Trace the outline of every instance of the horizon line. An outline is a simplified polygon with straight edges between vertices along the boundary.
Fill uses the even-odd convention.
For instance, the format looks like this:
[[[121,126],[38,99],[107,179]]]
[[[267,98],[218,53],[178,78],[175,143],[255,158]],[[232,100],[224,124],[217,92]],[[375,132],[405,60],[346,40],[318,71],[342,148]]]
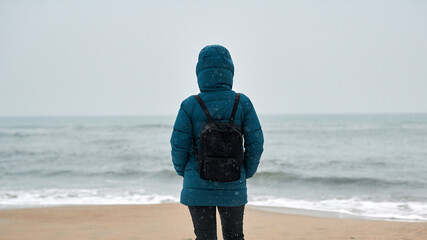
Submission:
[[[68,115],[64,114],[64,115],[60,114],[56,115],[47,114],[45,115],[0,115],[0,118],[47,118],[64,117],[64,118],[68,117],[72,118],[73,117],[173,117],[177,114],[97,114],[89,115],[85,114],[77,115]],[[323,113],[257,113],[258,116],[271,116],[273,115],[278,116],[283,115],[281,116],[292,115],[420,115],[427,114],[427,112],[335,112],[337,113],[331,112],[325,112]]]

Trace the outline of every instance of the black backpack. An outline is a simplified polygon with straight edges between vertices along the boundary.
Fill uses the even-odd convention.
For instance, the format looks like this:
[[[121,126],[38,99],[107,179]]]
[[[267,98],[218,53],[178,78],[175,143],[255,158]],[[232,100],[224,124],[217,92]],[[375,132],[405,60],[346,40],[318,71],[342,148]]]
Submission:
[[[195,146],[199,172],[201,179],[219,182],[229,182],[236,181],[240,179],[243,160],[243,141],[241,128],[238,125],[234,124],[234,120],[240,98],[240,94],[236,92],[236,96],[231,116],[229,122],[215,122],[201,98],[197,95],[194,95],[202,108],[208,120],[208,122],[203,125],[200,136],[200,149],[197,151]]]

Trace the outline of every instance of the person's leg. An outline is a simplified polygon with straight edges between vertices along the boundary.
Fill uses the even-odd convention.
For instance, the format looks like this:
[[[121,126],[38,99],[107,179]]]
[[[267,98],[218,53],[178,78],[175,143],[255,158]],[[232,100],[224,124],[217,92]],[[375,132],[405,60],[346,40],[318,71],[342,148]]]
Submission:
[[[245,205],[241,205],[243,206],[229,207],[222,207],[218,206],[218,210],[220,215],[223,234],[223,236],[224,240],[244,240],[243,227],[243,217]]]
[[[216,206],[188,206],[192,218],[194,229],[196,236],[196,240],[217,240],[216,217]]]

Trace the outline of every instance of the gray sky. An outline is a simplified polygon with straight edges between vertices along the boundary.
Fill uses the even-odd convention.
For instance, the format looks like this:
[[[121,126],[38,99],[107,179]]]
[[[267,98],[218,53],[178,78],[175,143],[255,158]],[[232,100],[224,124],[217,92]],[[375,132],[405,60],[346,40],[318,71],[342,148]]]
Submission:
[[[311,1],[201,1],[158,1],[126,0],[120,1],[98,0],[60,0],[44,1],[0,0],[0,116],[43,115],[107,115],[176,114],[182,100],[198,91],[195,70],[199,50],[208,44],[221,44],[229,49],[235,64],[234,90],[248,94],[258,113],[373,113],[427,112],[427,1],[366,1],[361,0]]]

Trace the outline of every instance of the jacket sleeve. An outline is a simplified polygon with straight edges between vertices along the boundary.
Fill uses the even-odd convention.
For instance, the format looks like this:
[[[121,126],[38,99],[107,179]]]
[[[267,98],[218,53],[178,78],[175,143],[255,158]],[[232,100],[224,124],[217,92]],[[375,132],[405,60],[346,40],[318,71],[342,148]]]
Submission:
[[[248,98],[248,101],[244,103],[244,120],[242,125],[244,137],[244,165],[246,169],[246,178],[249,178],[253,176],[257,170],[263,150],[263,145],[264,141],[263,134],[259,120],[254,108],[252,104]]]
[[[178,175],[183,176],[185,167],[189,159],[192,148],[193,142],[193,131],[192,124],[191,120],[189,116],[185,111],[182,103],[179,111],[174,125],[172,134],[170,142],[171,144],[171,150],[172,160],[174,168]]]

